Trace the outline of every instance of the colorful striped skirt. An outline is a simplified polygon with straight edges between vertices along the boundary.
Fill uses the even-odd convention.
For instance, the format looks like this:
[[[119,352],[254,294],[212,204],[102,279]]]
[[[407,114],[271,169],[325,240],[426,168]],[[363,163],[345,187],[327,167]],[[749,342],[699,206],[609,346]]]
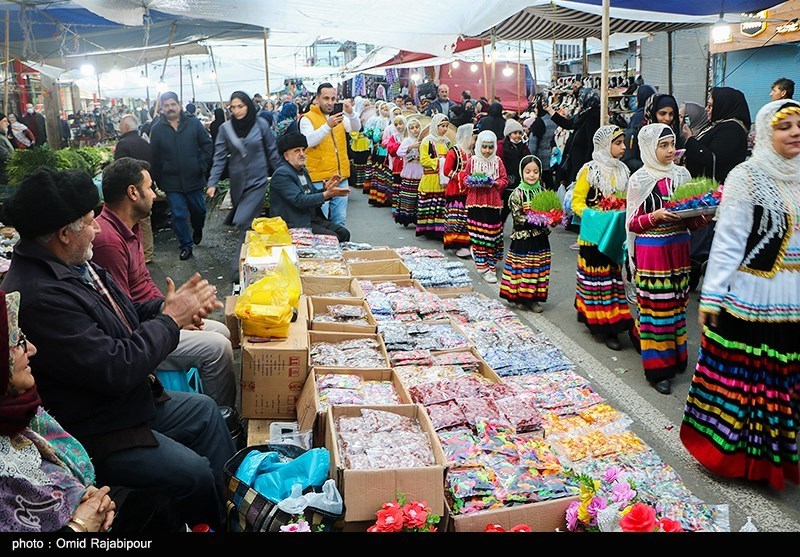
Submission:
[[[479,272],[484,272],[488,269],[495,270],[498,261],[502,262],[503,256],[503,227],[500,216],[501,208],[473,206],[467,208],[467,225],[475,264]]]
[[[392,175],[390,168],[383,161],[381,163],[373,166],[373,174],[370,187],[369,200],[369,204],[380,207],[390,206],[390,202]]]
[[[405,225],[417,223],[417,206],[419,179],[403,178],[401,181],[398,194],[396,197],[397,201],[394,215],[394,219],[397,224]]]
[[[645,375],[650,382],[657,382],[666,378],[673,378],[676,373],[685,371],[687,364],[687,344],[686,313],[689,296],[690,250],[690,234],[684,225],[658,227],[647,234],[637,235],[635,242],[636,272],[635,280],[639,313],[637,326]]]
[[[358,152],[353,152],[351,162],[351,186],[358,189],[363,189],[367,180],[367,174],[369,166],[369,151],[356,151]]]
[[[391,180],[388,186],[386,197],[386,205],[392,207],[392,215],[396,212],[399,190],[401,181],[401,177],[399,173],[391,173]]]
[[[427,193],[420,191],[418,197],[416,236],[423,236],[435,239],[442,239],[444,232],[445,200],[444,192],[429,192]]]
[[[502,275],[500,291],[500,298],[516,303],[543,302],[547,300],[549,283],[551,260],[551,250],[547,233],[522,239],[512,239],[506,258]]]
[[[782,489],[786,480],[799,484],[797,431],[800,426],[798,411],[800,400],[800,322],[768,323],[742,320],[722,310],[716,328],[704,328],[698,362],[688,396],[680,432],[681,440],[690,453],[702,464],[714,473],[724,476],[758,481],[765,480],[775,489]]]
[[[627,300],[622,274],[622,267],[615,263],[599,250],[597,245],[578,239],[579,249],[577,264],[577,285],[574,305],[577,311],[579,321],[585,324],[592,335],[614,335],[630,330],[634,323]]]
[[[451,249],[456,250],[470,247],[470,239],[467,224],[466,195],[446,195],[444,235],[443,241],[444,249]]]

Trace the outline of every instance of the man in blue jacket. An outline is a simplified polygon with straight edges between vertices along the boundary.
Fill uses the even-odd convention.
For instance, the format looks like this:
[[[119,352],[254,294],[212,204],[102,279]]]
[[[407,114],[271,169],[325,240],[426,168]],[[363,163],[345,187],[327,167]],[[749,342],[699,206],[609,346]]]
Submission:
[[[350,240],[350,232],[344,227],[336,224],[325,217],[321,210],[322,203],[334,197],[347,196],[351,190],[336,188],[342,178],[337,174],[324,182],[322,191],[315,190],[310,176],[305,167],[307,142],[306,136],[298,132],[284,134],[277,142],[278,151],[284,157],[284,162],[274,173],[270,182],[270,217],[282,217],[289,228],[310,228],[314,234],[336,235],[341,243]]]
[[[210,136],[199,119],[189,117],[182,109],[177,96],[174,92],[165,92],[160,96],[162,120],[151,129],[150,140],[154,157],[152,168],[153,177],[158,187],[165,192],[172,216],[172,225],[180,244],[180,260],[186,260],[193,256],[193,245],[198,245],[202,240],[206,209],[205,191],[206,179],[212,160],[212,145]],[[190,221],[193,234],[189,229]]]

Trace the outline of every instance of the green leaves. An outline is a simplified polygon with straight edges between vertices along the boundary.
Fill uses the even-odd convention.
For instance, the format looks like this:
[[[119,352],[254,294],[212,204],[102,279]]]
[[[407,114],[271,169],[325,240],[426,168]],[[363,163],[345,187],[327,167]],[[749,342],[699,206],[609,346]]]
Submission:
[[[704,177],[698,177],[688,182],[676,187],[669,201],[681,201],[687,199],[701,196],[709,192],[717,191],[719,183],[712,179]]]

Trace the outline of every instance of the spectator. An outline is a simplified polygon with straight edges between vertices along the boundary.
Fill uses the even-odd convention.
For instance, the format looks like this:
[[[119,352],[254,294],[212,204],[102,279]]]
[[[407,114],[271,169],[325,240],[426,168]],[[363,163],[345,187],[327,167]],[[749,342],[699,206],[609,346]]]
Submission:
[[[536,99],[535,109],[536,117],[530,127],[528,144],[529,152],[534,155],[540,160],[542,167],[540,179],[545,188],[552,191],[555,191],[553,172],[551,168],[550,161],[554,144],[554,139],[557,127],[543,106],[544,98],[540,97]]]
[[[149,216],[155,196],[149,171],[150,165],[145,161],[124,157],[116,160],[103,170],[103,195],[105,204],[97,220],[101,228],[93,243],[93,262],[104,268],[133,302],[142,303],[165,298],[154,282],[144,262],[140,237],[140,222],[144,217]],[[217,402],[218,406],[236,407],[236,381],[233,369],[233,355],[227,327],[222,323],[206,319],[201,326],[181,329],[179,345],[157,368],[167,370],[198,368],[205,393]]]
[[[771,90],[769,95],[772,102],[773,101],[787,99],[793,99],[795,82],[785,77],[781,77],[772,84]]]
[[[676,149],[684,148],[684,141],[680,134],[679,108],[676,100],[672,95],[655,93],[648,98],[646,102],[641,125],[648,125],[654,123],[663,123],[671,128],[676,138]],[[638,145],[638,138],[633,138],[626,146],[626,151],[623,161],[630,170],[635,171],[642,167],[640,151]]]
[[[63,147],[66,148],[70,147],[70,141],[72,136],[71,129],[68,122],[66,118],[62,116],[59,121],[60,121],[61,138],[62,138]]]
[[[8,184],[8,178],[6,170],[6,166],[14,151],[14,148],[8,138],[8,134],[9,124],[8,119],[5,114],[0,113],[0,184]]]
[[[584,164],[590,161],[593,150],[593,136],[600,126],[600,100],[598,91],[585,87],[579,87],[577,98],[579,111],[570,118],[566,118],[557,112],[549,105],[545,107],[552,120],[558,126],[567,130],[572,130],[564,149],[564,158],[561,165],[561,180],[556,180],[557,183],[571,184],[576,180],[577,174]]]
[[[308,143],[307,162],[307,170],[314,183],[314,189],[320,192],[323,188],[323,182],[327,182],[335,175],[339,175],[341,179],[337,186],[342,189],[349,189],[350,164],[347,152],[347,133],[361,130],[361,123],[353,108],[350,99],[343,100],[343,112],[333,114],[334,104],[336,100],[336,89],[331,83],[323,83],[318,87],[315,99],[315,104],[311,105],[308,112],[301,117],[299,124],[300,131],[306,138]],[[322,208],[323,215],[342,228],[346,224],[347,195],[331,196],[329,203]]]
[[[19,122],[15,114],[10,113],[6,116],[10,124],[10,132],[7,134],[10,140],[15,149],[27,149],[33,147],[35,144],[35,135],[23,123]]]
[[[0,376],[0,451],[3,455],[3,481],[0,490],[0,532],[53,532],[78,533],[107,531],[112,524],[115,533],[172,532],[186,531],[186,525],[180,521],[173,500],[162,492],[149,492],[95,485],[95,470],[85,448],[42,408],[41,401],[29,363],[38,350],[18,327],[19,292],[0,293],[0,328],[9,336],[0,349],[3,354]]]
[[[35,111],[34,105],[31,103],[26,103],[26,113],[22,116],[21,121],[33,134],[35,138],[35,146],[42,146],[46,144],[47,140],[45,119],[43,115]]]
[[[298,132],[297,115],[298,117],[297,105],[292,102],[284,104],[277,118],[277,122],[275,126],[275,136],[278,138],[287,133],[293,133]]]
[[[497,102],[493,102],[488,106],[488,110],[486,116],[482,117],[477,124],[476,128],[479,132],[487,130],[492,131],[495,135],[496,138],[504,138],[505,124],[506,120],[503,115],[503,108],[501,103]]]
[[[140,136],[138,132],[139,123],[137,118],[131,114],[121,117],[119,128],[122,135],[114,150],[114,159],[128,157],[139,160],[146,161],[152,168],[153,162],[152,146]],[[150,213],[139,220],[139,227],[141,234],[145,263],[152,263],[154,251],[153,242],[153,236]]]
[[[169,278],[166,299],[134,304],[102,268],[89,262],[98,226],[93,213],[99,202],[98,190],[88,173],[77,171],[57,171],[44,167],[24,177],[15,195],[4,202],[4,220],[16,228],[22,238],[14,247],[11,263],[0,289],[21,292],[20,326],[39,350],[31,366],[43,404],[87,450],[101,485],[134,485],[142,489],[166,489],[190,524],[205,523],[218,530],[224,526],[225,497],[223,466],[234,453],[233,442],[221,412],[209,397],[191,393],[165,392],[154,374],[157,365],[178,346],[180,328],[196,323],[222,304],[215,298],[215,289],[196,274],[177,290]]]
[[[212,147],[209,134],[198,119],[187,117],[180,104],[177,95],[173,92],[165,92],[160,96],[163,119],[151,128],[151,143],[154,155],[153,176],[159,188],[165,192],[172,215],[173,230],[179,242],[179,260],[186,260],[193,256],[193,245],[199,245],[202,241],[206,210],[204,193],[207,173],[211,165],[211,153]],[[193,233],[190,234],[190,222]]]
[[[680,110],[680,130],[684,124],[688,125],[694,136],[699,136],[710,124],[707,113],[702,105],[687,101],[682,106]]]
[[[438,113],[449,115],[450,109],[458,103],[449,99],[449,86],[445,84],[440,84],[437,90],[437,98],[430,103],[425,111],[425,115],[430,117]]]
[[[503,162],[507,174],[508,184],[502,193],[503,205],[501,213],[501,220],[504,224],[511,211],[508,202],[509,197],[520,182],[520,163],[525,156],[530,154],[527,145],[523,141],[524,132],[523,127],[518,121],[513,118],[506,119],[503,140],[497,143],[497,155]]]
[[[195,104],[193,103],[187,103],[186,108],[186,112],[187,116],[192,117],[196,117],[196,112],[197,108]]]
[[[332,222],[322,214],[321,207],[325,201],[338,196],[347,196],[350,190],[337,187],[341,178],[336,174],[324,182],[322,190],[317,190],[305,165],[307,142],[306,136],[301,133],[290,133],[282,136],[278,142],[278,149],[284,159],[283,163],[274,174],[270,182],[270,216],[283,218],[289,228],[310,228],[314,234],[334,235],[342,242],[350,241],[350,234],[347,229]]]

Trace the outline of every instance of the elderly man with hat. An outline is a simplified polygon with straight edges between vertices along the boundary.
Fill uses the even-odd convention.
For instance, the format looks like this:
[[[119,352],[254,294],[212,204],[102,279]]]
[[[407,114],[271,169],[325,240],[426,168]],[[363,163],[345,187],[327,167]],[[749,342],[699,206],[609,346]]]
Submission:
[[[98,190],[87,172],[40,169],[22,179],[16,194],[4,202],[2,220],[14,226],[22,239],[15,245],[11,263],[0,290],[21,292],[19,324],[39,350],[31,365],[43,404],[86,449],[94,465],[99,484],[166,489],[190,523],[208,523],[213,529],[224,526],[225,492],[223,478],[223,465],[234,454],[234,445],[222,415],[214,401],[205,395],[164,391],[153,372],[178,344],[182,327],[199,322],[222,303],[216,300],[215,288],[196,274],[178,289],[168,277],[165,298],[134,304],[105,270],[91,262],[93,241],[99,229],[94,213],[100,202]]]
[[[321,210],[323,203],[334,197],[341,197],[349,195],[349,189],[336,188],[342,179],[339,175],[334,175],[324,182],[322,191],[316,189],[306,168],[306,149],[308,145],[306,137],[301,133],[294,132],[283,135],[277,142],[278,151],[284,159],[282,164],[274,173],[270,182],[270,217],[282,217],[289,228],[310,228],[314,234],[335,235],[342,242],[349,241],[351,233],[344,227],[336,224],[324,216]]]

